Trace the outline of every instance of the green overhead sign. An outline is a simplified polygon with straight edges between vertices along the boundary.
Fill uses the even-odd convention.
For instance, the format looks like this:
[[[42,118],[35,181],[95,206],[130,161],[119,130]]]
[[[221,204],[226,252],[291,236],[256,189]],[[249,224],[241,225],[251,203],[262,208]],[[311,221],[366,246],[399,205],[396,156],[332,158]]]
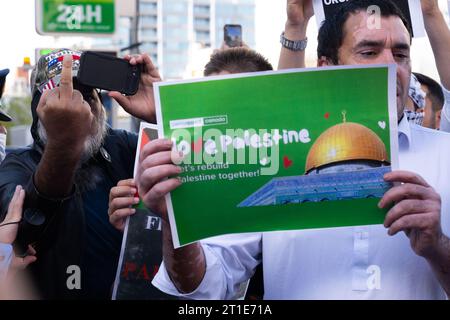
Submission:
[[[37,0],[36,12],[37,30],[40,34],[53,34],[57,33],[74,34],[111,34],[115,32],[115,19],[116,15],[115,8],[115,0]]]

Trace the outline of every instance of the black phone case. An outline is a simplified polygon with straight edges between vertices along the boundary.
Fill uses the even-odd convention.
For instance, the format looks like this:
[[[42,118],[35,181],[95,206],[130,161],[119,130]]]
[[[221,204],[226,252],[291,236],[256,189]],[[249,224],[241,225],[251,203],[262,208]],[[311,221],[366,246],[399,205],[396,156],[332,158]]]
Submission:
[[[141,65],[131,65],[125,60],[111,56],[103,54],[92,52],[86,51],[81,55],[80,60],[80,68],[77,75],[77,80],[84,85],[89,86],[100,89],[110,91],[118,91],[123,94],[128,95],[134,95],[137,91],[139,87],[140,76],[142,71]],[[90,55],[99,57],[99,58],[111,60],[115,63],[123,63],[128,66],[127,79],[124,87],[116,88],[108,87],[101,83],[98,83],[91,78],[89,70],[84,67],[83,66],[84,61],[89,58]],[[109,72],[110,76],[114,76],[114,68],[113,68],[107,72]]]
[[[228,30],[229,27],[239,27],[241,30],[240,42],[242,41],[242,26],[240,25],[228,24],[224,26],[224,41],[227,46],[231,47],[235,47],[239,46],[240,43],[233,41],[230,36]]]

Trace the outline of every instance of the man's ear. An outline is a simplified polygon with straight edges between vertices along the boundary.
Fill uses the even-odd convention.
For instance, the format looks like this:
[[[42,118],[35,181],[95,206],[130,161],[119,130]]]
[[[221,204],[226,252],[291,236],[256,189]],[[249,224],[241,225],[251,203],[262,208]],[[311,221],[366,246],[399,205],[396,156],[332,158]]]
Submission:
[[[439,131],[440,127],[441,117],[441,111],[443,110],[440,110],[436,112],[435,115],[435,123],[436,129],[438,129]]]
[[[318,67],[323,67],[335,65],[327,58],[328,57],[322,56],[318,59],[317,64]]]

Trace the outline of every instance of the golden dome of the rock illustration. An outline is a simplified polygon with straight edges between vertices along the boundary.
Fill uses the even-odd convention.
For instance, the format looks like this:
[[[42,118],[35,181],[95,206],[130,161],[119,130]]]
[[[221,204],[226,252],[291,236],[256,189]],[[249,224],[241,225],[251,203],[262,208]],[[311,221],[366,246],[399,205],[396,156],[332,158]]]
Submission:
[[[360,124],[349,122],[344,122],[330,128],[321,134],[312,146],[309,152],[306,160],[305,171],[308,172],[313,169],[326,165],[339,162],[353,160],[368,160],[384,162],[389,162],[387,154],[386,148],[382,140],[370,129]]]

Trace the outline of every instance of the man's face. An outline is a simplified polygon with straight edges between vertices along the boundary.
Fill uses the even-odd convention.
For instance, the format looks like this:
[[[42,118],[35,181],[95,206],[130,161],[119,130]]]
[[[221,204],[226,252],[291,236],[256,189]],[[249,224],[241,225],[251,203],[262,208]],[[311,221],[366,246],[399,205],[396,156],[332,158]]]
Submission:
[[[441,111],[434,111],[435,109],[433,107],[433,103],[436,103],[431,98],[431,94],[429,89],[427,85],[422,84],[421,86],[422,90],[426,93],[425,104],[425,108],[423,109],[424,115],[423,124],[421,124],[425,127],[433,129],[439,129],[440,123],[440,115]]]
[[[410,49],[410,34],[400,18],[396,16],[386,17],[381,17],[381,21],[380,28],[369,28],[373,22],[373,17],[363,11],[356,14],[351,14],[345,23],[343,33],[344,35],[343,42],[338,52],[338,65],[373,64],[382,64],[393,63],[397,64],[397,109],[399,120],[401,116],[408,97],[409,84],[411,72]],[[319,61],[319,66],[330,65],[330,62],[322,58]]]

